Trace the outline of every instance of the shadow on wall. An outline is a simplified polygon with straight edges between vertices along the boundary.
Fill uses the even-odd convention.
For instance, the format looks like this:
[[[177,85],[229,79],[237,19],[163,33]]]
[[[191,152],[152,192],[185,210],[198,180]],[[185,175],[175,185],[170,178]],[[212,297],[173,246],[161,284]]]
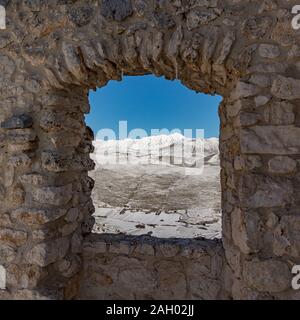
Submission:
[[[222,273],[224,255],[221,240],[171,239],[160,239],[148,236],[105,235],[92,234],[86,238],[84,246],[84,270],[81,285],[80,299],[126,299],[202,299],[212,299],[225,298],[220,278]]]

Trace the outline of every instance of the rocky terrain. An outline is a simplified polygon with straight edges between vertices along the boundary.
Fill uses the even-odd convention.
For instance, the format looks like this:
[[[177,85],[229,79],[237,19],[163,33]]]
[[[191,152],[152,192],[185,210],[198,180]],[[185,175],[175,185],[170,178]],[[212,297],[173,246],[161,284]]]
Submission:
[[[201,142],[197,145],[204,148],[204,153],[181,155],[181,144],[195,146],[195,140],[185,138],[177,133],[169,136],[157,136],[145,138],[139,140],[103,141],[94,141],[95,151],[93,157],[97,165],[95,170],[90,173],[91,177],[95,180],[95,187],[93,193],[93,200],[96,208],[94,232],[101,233],[124,233],[130,235],[138,235],[147,234],[161,238],[196,238],[200,237],[211,238],[219,238],[221,233],[221,217],[218,139],[212,138]],[[105,156],[107,161],[103,161]]]

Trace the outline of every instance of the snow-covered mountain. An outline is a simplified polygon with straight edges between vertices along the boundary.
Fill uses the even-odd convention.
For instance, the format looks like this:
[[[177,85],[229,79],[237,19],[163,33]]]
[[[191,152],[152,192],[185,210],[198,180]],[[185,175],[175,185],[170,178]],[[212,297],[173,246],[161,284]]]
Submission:
[[[93,191],[93,200],[96,207],[94,233],[122,233],[136,236],[146,234],[161,238],[191,238],[195,237],[220,238],[221,234],[221,206],[220,187],[219,142],[217,138],[196,141],[178,134],[153,136],[137,140],[128,139],[117,141],[104,141],[98,140],[94,142],[95,150],[93,157],[97,165],[95,170],[89,173],[95,181],[95,187]],[[192,150],[196,148],[197,141],[203,150],[198,154],[182,153],[183,146],[190,146]],[[152,157],[156,158],[156,162],[152,162]]]
[[[218,164],[219,158],[219,142],[218,138],[200,139],[194,139],[188,138],[178,133],[176,133],[169,135],[163,135],[151,136],[140,139],[110,140],[106,141],[102,140],[98,140],[94,141],[95,150],[94,159],[102,164],[105,159],[111,161],[117,158],[119,163],[124,163],[125,159],[127,164],[144,161],[147,164],[151,158],[151,163],[176,164],[181,166],[185,166],[181,164],[184,163],[188,166],[194,165],[196,161],[202,160],[206,162]]]

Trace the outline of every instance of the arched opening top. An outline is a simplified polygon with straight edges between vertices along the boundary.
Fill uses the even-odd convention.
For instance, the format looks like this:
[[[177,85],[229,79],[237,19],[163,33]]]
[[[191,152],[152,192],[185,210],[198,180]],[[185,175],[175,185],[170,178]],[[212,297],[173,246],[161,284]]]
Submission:
[[[99,130],[105,128],[112,128],[116,133],[116,139],[119,139],[119,121],[127,120],[128,124],[128,131],[137,128],[143,128],[149,136],[152,129],[167,129],[171,131],[178,128],[183,134],[185,129],[189,129],[193,130],[193,137],[195,137],[196,129],[204,129],[205,138],[215,137],[219,137],[219,129],[220,123],[218,115],[218,109],[222,99],[220,96],[213,96],[202,94],[197,94],[184,86],[178,81],[170,81],[150,75],[144,76],[132,76],[124,77],[122,81],[118,82],[112,81],[106,86],[94,92],[90,91],[89,98],[91,106],[91,112],[86,115],[86,119],[87,125],[91,127],[96,135]]]

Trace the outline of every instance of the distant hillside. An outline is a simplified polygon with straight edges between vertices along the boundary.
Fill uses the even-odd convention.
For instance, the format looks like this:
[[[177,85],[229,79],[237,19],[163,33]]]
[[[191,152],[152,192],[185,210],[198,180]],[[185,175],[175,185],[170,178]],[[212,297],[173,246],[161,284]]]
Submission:
[[[95,151],[93,158],[100,163],[105,159],[111,161],[118,159],[118,163],[136,164],[136,162],[143,163],[159,163],[167,165],[192,166],[198,161],[203,160],[211,164],[219,164],[219,142],[218,138],[200,139],[193,139],[187,138],[180,134],[177,133],[169,135],[162,135],[146,137],[141,139],[110,140],[108,141],[98,140],[94,141]]]

